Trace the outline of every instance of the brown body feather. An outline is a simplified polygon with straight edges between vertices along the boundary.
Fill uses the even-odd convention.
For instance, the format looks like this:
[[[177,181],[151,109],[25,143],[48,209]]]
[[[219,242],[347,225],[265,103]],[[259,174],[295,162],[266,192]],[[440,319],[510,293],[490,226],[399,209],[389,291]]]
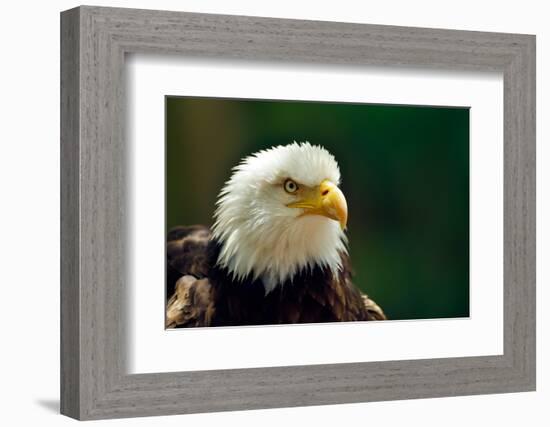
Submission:
[[[215,266],[220,246],[211,237],[210,230],[205,226],[177,227],[168,233],[167,252],[167,295],[166,326],[170,328],[177,327],[243,325],[379,320],[386,318],[381,308],[373,301],[357,289],[351,281],[351,271],[348,255],[342,254],[343,268],[338,277],[334,278],[331,272],[320,267],[301,273],[294,277],[292,282],[282,284],[266,295],[261,280],[245,280],[241,282],[234,281],[228,272]]]

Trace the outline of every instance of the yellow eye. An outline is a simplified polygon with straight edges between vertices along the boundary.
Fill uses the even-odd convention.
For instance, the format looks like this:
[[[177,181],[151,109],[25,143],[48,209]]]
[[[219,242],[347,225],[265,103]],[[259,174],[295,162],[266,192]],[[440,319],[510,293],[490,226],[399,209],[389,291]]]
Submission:
[[[291,179],[287,179],[284,183],[284,190],[288,193],[295,193],[298,189],[298,185]]]

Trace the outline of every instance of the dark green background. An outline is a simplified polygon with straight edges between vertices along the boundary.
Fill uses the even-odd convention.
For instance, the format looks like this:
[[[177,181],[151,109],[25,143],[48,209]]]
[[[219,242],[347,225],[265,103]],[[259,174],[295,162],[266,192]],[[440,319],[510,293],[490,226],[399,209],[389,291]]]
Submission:
[[[335,103],[166,97],[167,229],[176,225],[211,224],[217,194],[230,175],[230,170],[243,157],[261,149],[294,141],[306,141],[323,146],[336,156],[343,177],[341,187],[347,199],[349,208],[348,232],[352,262],[356,274],[353,282],[381,305],[390,319],[444,318],[469,316],[469,109],[453,108]]]

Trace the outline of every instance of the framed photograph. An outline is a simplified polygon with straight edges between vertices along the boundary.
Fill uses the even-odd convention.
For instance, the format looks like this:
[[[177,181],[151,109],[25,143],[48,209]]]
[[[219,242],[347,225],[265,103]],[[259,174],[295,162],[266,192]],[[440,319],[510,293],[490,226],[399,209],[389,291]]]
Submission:
[[[78,420],[176,414],[535,390],[535,36],[477,32],[82,6],[61,13],[61,412]]]

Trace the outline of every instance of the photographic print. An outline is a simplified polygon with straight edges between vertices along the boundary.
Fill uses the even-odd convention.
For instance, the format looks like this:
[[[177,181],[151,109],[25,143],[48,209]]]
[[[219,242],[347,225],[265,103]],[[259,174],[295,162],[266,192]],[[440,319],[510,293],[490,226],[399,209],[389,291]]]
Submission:
[[[80,420],[183,414],[528,391],[536,390],[536,40],[534,35],[134,9],[81,6],[61,13],[60,87],[61,243],[60,298],[60,412]]]
[[[166,328],[261,325],[382,320],[402,320],[469,317],[469,108],[447,107],[166,96]]]

